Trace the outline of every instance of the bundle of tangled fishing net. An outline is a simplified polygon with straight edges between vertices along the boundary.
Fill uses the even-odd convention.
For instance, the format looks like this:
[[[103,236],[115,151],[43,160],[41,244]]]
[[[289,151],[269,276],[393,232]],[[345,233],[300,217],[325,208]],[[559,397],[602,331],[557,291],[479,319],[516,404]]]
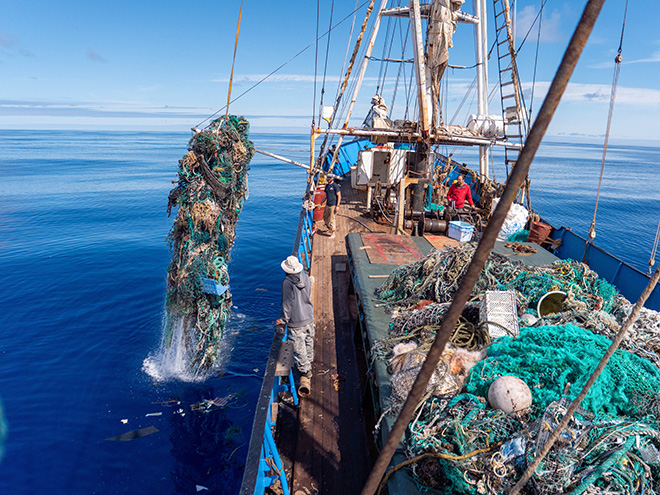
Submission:
[[[479,300],[482,293],[488,289],[517,290],[519,305],[532,308],[545,293],[554,290],[563,290],[582,308],[593,310],[611,310],[617,291],[611,284],[601,279],[585,264],[570,260],[562,260],[549,265],[527,266],[497,253],[491,253],[472,293],[474,300]],[[396,306],[406,309],[416,304],[421,300],[430,300],[436,302],[446,302],[451,301],[468,266],[476,249],[476,243],[470,243],[443,251],[433,251],[424,258],[410,264],[397,267],[379,290],[378,295],[380,299]]]
[[[414,478],[421,488],[442,487],[442,493],[508,493],[563,415],[570,400],[577,395],[603,354],[633,306],[583,264],[567,260],[530,268],[492,253],[481,276],[411,422],[406,439],[407,451]],[[562,493],[655,493],[660,480],[660,387],[660,313],[645,309],[583,402],[584,409],[570,424],[525,489],[529,493],[549,494]],[[387,339],[374,343],[373,357],[388,360],[392,386],[389,413],[398,413],[418,373],[474,251],[473,244],[432,254],[423,259],[395,270],[378,293],[394,313]],[[518,314],[534,316],[520,319],[520,335],[492,339],[479,318],[479,302],[486,289],[515,290]],[[508,414],[487,405],[488,387],[501,376],[515,376],[525,381],[534,400],[531,409]],[[556,289],[568,294],[559,313],[538,317],[535,307],[542,295]]]
[[[189,151],[179,162],[178,183],[169,195],[168,216],[173,206],[178,206],[178,212],[168,237],[173,256],[168,269],[166,306],[167,312],[166,335],[170,341],[174,325],[183,323],[185,333],[184,342],[193,372],[205,371],[217,361],[218,349],[231,310],[231,292],[227,290],[219,296],[202,291],[204,279],[210,279],[220,286],[228,286],[229,280],[227,264],[235,236],[235,226],[244,202],[248,195],[247,175],[254,148],[248,138],[249,124],[243,117],[225,116],[212,122],[208,128],[196,132],[189,143]]]

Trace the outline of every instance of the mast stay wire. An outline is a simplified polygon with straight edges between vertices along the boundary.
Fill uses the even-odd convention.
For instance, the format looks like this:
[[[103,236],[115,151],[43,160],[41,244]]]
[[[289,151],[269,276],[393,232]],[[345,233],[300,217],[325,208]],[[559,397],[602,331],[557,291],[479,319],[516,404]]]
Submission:
[[[387,41],[383,45],[382,55],[382,59],[390,58],[392,48],[393,44],[393,36],[390,36],[390,32],[392,28],[392,22],[393,18],[389,16],[388,17],[386,32],[383,40],[389,40],[389,51]],[[389,61],[381,61],[377,83],[376,92],[378,95],[381,85],[384,86],[388,65],[389,67]],[[388,54],[386,58],[385,56],[386,50]]]
[[[329,34],[330,31],[335,29],[341,25],[363,7],[368,4],[370,0],[366,0],[353,11],[348,14],[328,31],[302,49],[267,75],[262,78],[242,93],[230,101],[229,104],[233,103],[247,94],[276,73],[314,45],[324,37]],[[205,122],[211,119],[227,108],[227,105],[226,105],[197,124],[195,127],[199,127]]]
[[[622,59],[622,48],[626,21],[628,6],[628,0],[626,0],[622,25],[620,41],[617,54],[614,60],[615,63],[608,115],[600,171],[594,210],[593,218],[588,231],[588,236],[582,261],[585,262],[589,243],[593,245],[593,241],[596,235],[595,228],[596,218],[604,171],[606,157],[611,128],[615,100]]]
[[[537,21],[541,15],[544,8],[548,0],[543,0],[540,9],[535,18],[531,24],[520,45],[515,51],[516,55],[520,52],[533,28]]]
[[[318,67],[318,52],[319,46],[318,42],[315,45],[314,77],[313,92],[313,105],[311,115],[312,113],[312,121],[311,125],[312,129],[315,127],[316,103],[316,91],[317,87]],[[316,19],[316,39],[318,40],[319,38],[318,34],[319,30],[320,18],[320,0],[317,0]]]
[[[339,75],[344,74],[350,51],[357,16],[357,12],[361,6],[359,8],[358,5],[360,0],[356,0],[354,10],[352,14],[353,16],[346,46],[345,54]],[[323,142],[321,146],[321,150],[320,154],[321,156],[325,154],[329,145],[333,143],[337,137],[336,135],[332,135],[326,134]],[[337,102],[341,91],[341,79],[338,79],[334,101]],[[336,104],[335,105],[329,125],[330,126],[334,121],[335,115],[337,111]]]
[[[324,100],[325,89],[326,83],[329,52],[331,35],[329,34],[327,38],[326,51],[325,56],[324,67],[323,80],[320,98],[319,109],[319,126],[321,123]],[[332,0],[330,14],[329,27],[329,31],[332,26],[332,22],[334,13],[334,0]]]
[[[653,265],[655,264],[655,257],[660,239],[660,220],[659,220],[655,238],[653,246],[651,252],[650,258],[648,263],[649,265],[648,271],[648,275],[651,275]]]
[[[405,66],[407,65],[403,63],[399,65],[399,69],[397,73],[397,77],[396,82],[394,88],[390,109],[390,113],[393,114],[400,80],[403,80],[404,90],[407,94],[406,86],[406,82],[407,78],[405,71]],[[404,59],[407,46],[410,35],[410,30],[405,30],[406,35],[404,39],[403,36],[404,30],[401,26],[401,19],[397,19],[399,26],[399,35],[401,46],[401,59]],[[403,71],[403,77],[401,76]]]
[[[540,45],[540,41],[542,21],[542,13],[545,2],[543,2],[540,9],[539,14],[539,21],[536,47],[534,68],[532,84],[531,93],[530,104],[528,116],[530,123],[532,119],[535,87],[536,78],[538,63],[538,58]]]
[[[366,52],[366,48],[362,46],[362,41],[372,14],[375,0],[367,0],[369,4],[366,11],[364,19],[361,26],[360,32],[357,37],[355,45],[346,73],[341,81],[338,93],[334,105],[335,110],[329,124],[332,127],[337,117],[340,102],[348,85],[351,80],[351,76],[354,64],[361,49],[365,50],[361,53],[363,59]],[[317,166],[325,159],[328,151],[328,134],[326,134],[321,149],[318,159]],[[341,142],[342,136],[340,136],[337,142]],[[336,158],[333,155],[333,160]],[[372,30],[374,25],[372,23]]]

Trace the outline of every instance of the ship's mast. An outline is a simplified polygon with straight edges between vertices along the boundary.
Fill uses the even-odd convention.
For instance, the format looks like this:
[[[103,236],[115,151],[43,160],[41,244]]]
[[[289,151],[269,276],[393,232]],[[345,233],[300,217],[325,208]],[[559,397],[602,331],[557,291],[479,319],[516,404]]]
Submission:
[[[427,66],[425,61],[424,46],[424,42],[422,32],[421,13],[419,0],[410,0],[410,18],[414,55],[414,61],[418,98],[420,131],[424,137],[428,136],[431,116],[429,105],[429,89],[427,81]]]
[[[433,155],[427,140],[429,135],[431,120],[430,105],[436,102],[430,102],[429,94],[430,90],[428,85],[427,72],[424,50],[424,42],[422,32],[421,14],[419,0],[409,0],[411,29],[412,35],[419,110],[419,123],[422,140],[417,144],[417,151],[412,170],[417,179],[429,176],[433,163]],[[423,211],[425,186],[423,182],[418,182],[413,185],[411,197],[411,205],[412,211]]]

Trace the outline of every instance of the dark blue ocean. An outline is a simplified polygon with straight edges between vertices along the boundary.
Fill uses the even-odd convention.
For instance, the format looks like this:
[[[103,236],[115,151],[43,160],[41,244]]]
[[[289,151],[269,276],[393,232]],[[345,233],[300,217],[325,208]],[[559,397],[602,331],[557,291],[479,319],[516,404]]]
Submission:
[[[154,363],[161,341],[166,269],[171,257],[165,239],[174,216],[166,218],[167,197],[190,135],[183,133],[33,131],[0,131],[0,396],[8,428],[4,456],[0,464],[0,494],[32,495],[237,493],[241,480],[256,400],[278,310],[282,273],[278,263],[291,252],[305,180],[304,170],[256,154],[249,175],[250,195],[240,216],[230,269],[234,306],[223,354],[222,373],[203,382],[190,382],[149,375],[145,363]],[[660,213],[660,147],[610,146],[598,215],[596,243],[645,272]],[[584,236],[592,217],[601,153],[599,145],[548,143],[542,146],[532,170],[533,206],[555,226],[569,225]],[[256,146],[305,162],[307,135],[252,134]],[[205,399],[230,397],[230,406],[205,413],[191,410],[191,406]],[[104,439],[153,425],[157,433],[121,443]]]

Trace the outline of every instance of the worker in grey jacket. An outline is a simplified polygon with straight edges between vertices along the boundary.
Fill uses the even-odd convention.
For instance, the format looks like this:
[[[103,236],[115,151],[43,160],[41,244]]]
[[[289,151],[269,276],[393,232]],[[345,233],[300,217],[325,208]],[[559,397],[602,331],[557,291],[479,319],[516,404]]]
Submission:
[[[282,298],[281,315],[275,324],[288,326],[288,340],[293,341],[294,359],[297,369],[301,373],[299,393],[302,397],[310,394],[311,365],[314,357],[314,321],[313,306],[310,300],[311,290],[311,278],[303,271],[303,267],[296,256],[290,256],[280,264],[286,275],[282,283]]]

